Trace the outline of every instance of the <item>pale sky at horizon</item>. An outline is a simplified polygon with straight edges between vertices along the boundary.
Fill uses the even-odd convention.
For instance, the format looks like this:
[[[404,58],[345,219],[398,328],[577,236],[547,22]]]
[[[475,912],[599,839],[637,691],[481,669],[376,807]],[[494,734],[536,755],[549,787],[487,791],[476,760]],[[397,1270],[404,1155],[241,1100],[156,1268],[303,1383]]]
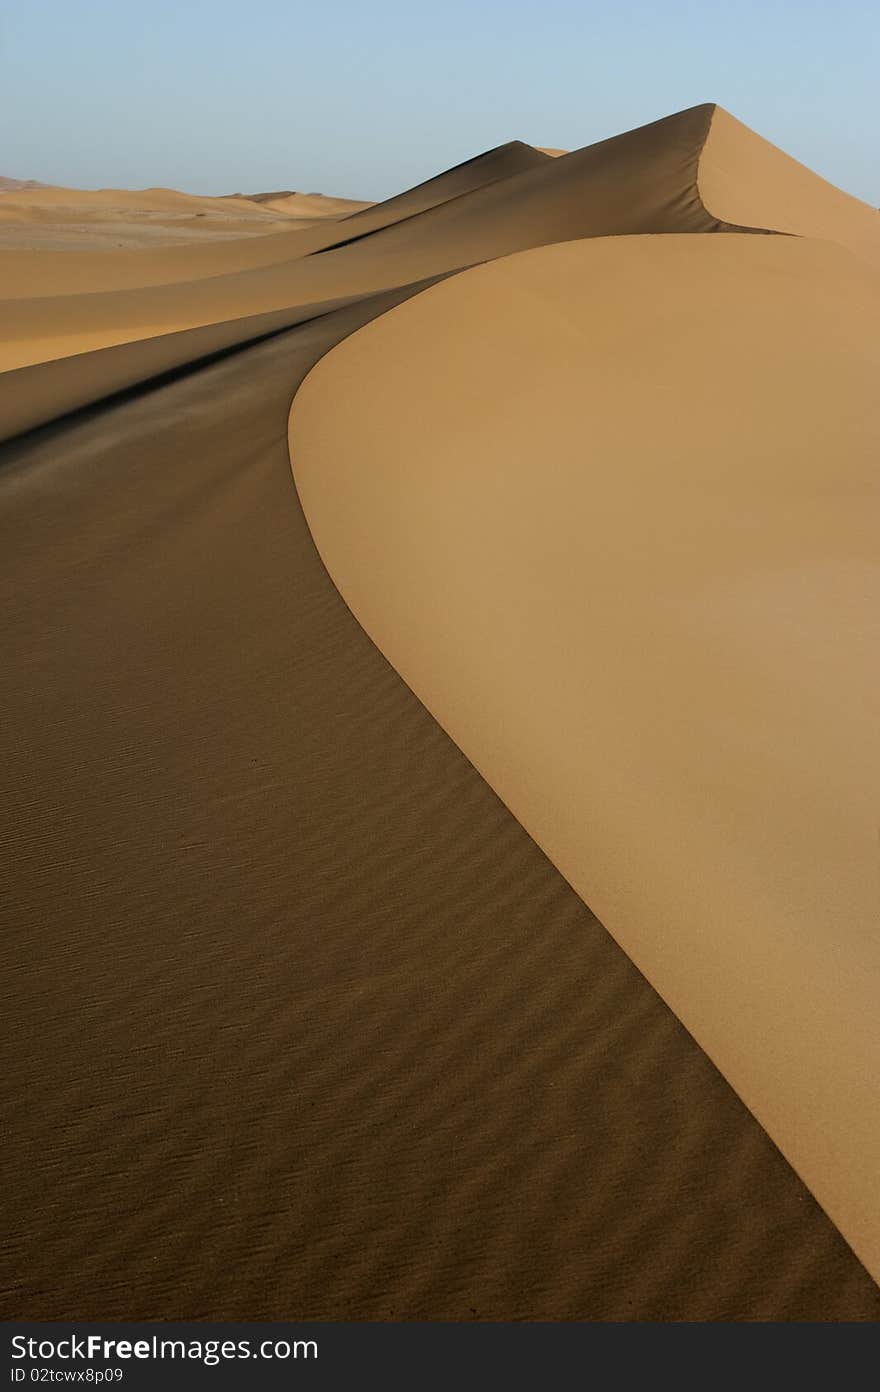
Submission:
[[[880,204],[878,93],[880,12],[874,0],[745,0],[729,3],[645,0],[545,0],[540,6],[515,0],[450,0],[430,8],[391,0],[364,5],[345,0],[328,7],[271,0],[154,0],[144,7],[123,0],[19,0],[0,18],[0,86],[4,133],[0,174],[80,187],[170,186],[201,194],[288,188],[370,199],[384,198],[508,139],[575,149],[704,101],[716,101],[758,132],[839,186],[875,205]]]

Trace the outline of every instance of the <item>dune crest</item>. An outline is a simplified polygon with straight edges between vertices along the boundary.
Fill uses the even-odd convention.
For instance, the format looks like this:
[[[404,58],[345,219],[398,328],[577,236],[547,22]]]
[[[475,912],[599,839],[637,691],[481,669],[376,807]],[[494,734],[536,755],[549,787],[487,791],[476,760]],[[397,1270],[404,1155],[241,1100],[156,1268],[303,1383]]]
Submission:
[[[880,265],[880,214],[867,204],[835,187],[744,125],[721,107],[715,107],[700,155],[696,181],[703,204],[718,219],[730,224],[837,241]]]

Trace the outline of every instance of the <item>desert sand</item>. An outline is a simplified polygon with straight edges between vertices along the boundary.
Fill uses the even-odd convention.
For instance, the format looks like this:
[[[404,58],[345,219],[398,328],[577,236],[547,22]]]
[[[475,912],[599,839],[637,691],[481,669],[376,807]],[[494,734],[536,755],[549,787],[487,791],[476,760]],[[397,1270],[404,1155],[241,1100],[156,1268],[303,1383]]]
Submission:
[[[0,299],[157,285],[285,259],[296,244],[288,234],[331,223],[373,205],[354,200],[291,192],[199,198],[170,189],[120,190],[76,190],[6,179],[0,182]]]
[[[4,1313],[35,1318],[879,1319],[877,1163],[876,738],[870,716],[878,662],[869,606],[876,589],[876,219],[716,108],[707,105],[558,157],[513,141],[390,201],[311,227],[208,244],[90,252],[89,289],[6,295],[0,405],[3,696],[4,1012],[12,1027],[0,1076],[11,1127],[4,1153]]]
[[[241,237],[288,229],[291,222],[301,228],[348,215],[372,205],[354,200],[295,193],[200,197],[161,187],[141,190],[77,190],[8,179],[0,182],[0,247],[30,250],[36,246],[51,251],[104,249],[113,250],[154,246]]]
[[[845,252],[808,238],[673,237],[584,240],[501,260],[446,282],[347,340],[316,368],[294,400],[290,450],[307,521],[329,573],[366,631],[733,1083],[871,1268],[880,1274],[880,1107],[880,1033],[876,793],[880,782],[880,740],[872,694],[880,687],[877,444],[880,437],[880,281]]]

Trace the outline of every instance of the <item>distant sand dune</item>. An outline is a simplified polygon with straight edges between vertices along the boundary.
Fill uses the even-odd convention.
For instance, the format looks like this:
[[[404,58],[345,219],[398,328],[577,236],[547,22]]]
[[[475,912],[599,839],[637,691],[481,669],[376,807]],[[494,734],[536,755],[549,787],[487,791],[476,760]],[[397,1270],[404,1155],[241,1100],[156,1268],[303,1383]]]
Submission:
[[[48,185],[38,181],[30,180],[23,180],[5,176],[0,176],[0,192],[15,192],[25,190],[45,189]]]
[[[513,142],[477,157],[382,203],[345,216],[343,228],[334,229],[329,218],[312,227],[292,226],[290,216],[276,220],[274,234],[269,223],[253,224],[263,235],[209,246],[202,237],[197,245],[129,249],[121,256],[117,247],[111,253],[78,251],[75,258],[44,251],[17,250],[0,254],[0,299],[64,295],[76,291],[104,291],[171,284],[292,261],[364,233],[376,231],[485,184],[546,162],[546,157],[519,142]]]
[[[272,210],[303,221],[309,220],[318,221],[328,218],[344,217],[373,206],[368,202],[339,198],[333,198],[318,194],[306,194],[293,192],[277,198],[263,198],[259,200],[262,207]]]
[[[211,245],[306,230],[371,206],[361,201],[288,193],[247,196],[198,197],[167,189],[123,190],[82,190],[51,188],[38,184],[8,181],[8,192],[0,184],[0,294],[48,294],[66,290],[155,284],[192,274],[208,274],[250,263],[246,249],[229,248],[212,264]],[[195,253],[184,259],[182,276],[178,269],[181,248]],[[120,250],[130,254],[128,258],[117,256]],[[122,279],[117,264],[121,259]]]

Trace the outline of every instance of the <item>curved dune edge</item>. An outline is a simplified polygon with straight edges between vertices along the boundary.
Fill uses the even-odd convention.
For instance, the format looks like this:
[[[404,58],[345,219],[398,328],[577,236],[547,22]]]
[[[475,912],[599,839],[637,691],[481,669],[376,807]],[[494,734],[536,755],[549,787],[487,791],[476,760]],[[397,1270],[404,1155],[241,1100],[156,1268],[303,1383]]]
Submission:
[[[880,1290],[715,1067],[371,642],[335,589],[316,552],[291,479],[287,432],[292,393],[321,355],[396,301],[389,296],[328,314],[209,366],[0,448],[0,530],[6,604],[0,702],[5,713],[0,837],[9,867],[0,909],[9,1063],[0,1076],[11,1127],[4,1150],[9,1231],[0,1266],[9,1317],[100,1319],[301,1319],[878,1320]]]
[[[836,187],[760,136],[721,107],[715,105],[698,161],[695,177],[700,198],[709,215],[729,225],[827,239],[841,243],[875,264],[880,264],[880,214],[869,205]]]
[[[289,431],[295,481],[315,542],[336,586],[369,635],[706,1050],[811,1189],[876,1280],[880,1275],[880,1121],[876,1099],[880,1044],[876,791],[880,758],[871,697],[880,674],[870,634],[880,587],[876,557],[877,279],[854,258],[829,245],[788,238],[664,236],[571,243],[497,261],[437,286],[356,333],[315,366],[294,399]]]
[[[0,374],[0,443],[124,392],[153,384],[169,375],[198,369],[214,358],[249,346],[294,327],[328,317],[356,303],[383,302],[385,297],[368,295],[321,302],[139,340],[50,360]],[[412,292],[413,287],[399,287],[401,293]]]

